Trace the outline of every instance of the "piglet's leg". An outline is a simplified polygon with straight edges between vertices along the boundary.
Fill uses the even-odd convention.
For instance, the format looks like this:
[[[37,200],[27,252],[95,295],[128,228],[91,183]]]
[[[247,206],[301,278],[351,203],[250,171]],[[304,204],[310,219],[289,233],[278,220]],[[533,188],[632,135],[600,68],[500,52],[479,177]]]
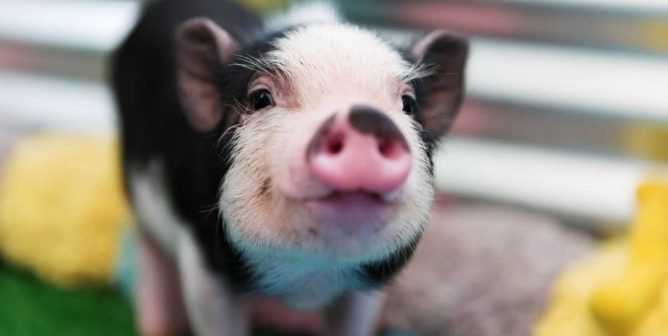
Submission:
[[[248,336],[248,325],[245,305],[225,286],[222,280],[206,268],[199,251],[192,238],[189,234],[184,233],[179,239],[178,258],[187,309],[194,332],[199,336]]]
[[[375,291],[354,291],[344,295],[329,307],[326,313],[329,326],[329,334],[333,336],[369,336],[374,335],[377,328],[378,320],[384,297],[383,293]]]
[[[140,231],[139,248],[139,267],[138,271],[136,301],[135,307],[138,318],[137,323],[141,334],[145,336],[162,336],[173,335],[186,329],[188,324],[187,318],[182,300],[178,273],[172,260],[167,257],[164,252],[148,234]]]

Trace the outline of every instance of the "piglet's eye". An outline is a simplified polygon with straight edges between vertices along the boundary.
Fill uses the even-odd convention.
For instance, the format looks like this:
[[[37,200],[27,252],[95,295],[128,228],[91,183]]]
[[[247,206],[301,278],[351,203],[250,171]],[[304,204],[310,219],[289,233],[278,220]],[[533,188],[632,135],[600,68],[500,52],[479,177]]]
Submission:
[[[249,98],[251,105],[254,110],[259,110],[270,107],[274,105],[273,97],[269,91],[265,89],[260,89],[250,93]]]
[[[414,98],[408,95],[403,95],[402,98],[403,107],[402,109],[406,114],[411,115],[415,113],[416,106],[416,102]]]

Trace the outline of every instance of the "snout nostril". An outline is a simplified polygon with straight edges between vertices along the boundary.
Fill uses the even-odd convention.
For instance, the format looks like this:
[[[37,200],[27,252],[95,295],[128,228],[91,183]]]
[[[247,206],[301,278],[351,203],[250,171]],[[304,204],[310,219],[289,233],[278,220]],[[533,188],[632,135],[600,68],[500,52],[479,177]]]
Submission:
[[[341,136],[333,136],[327,141],[325,149],[326,149],[326,153],[330,155],[334,155],[338,154],[342,151],[344,146],[343,139]]]
[[[397,141],[391,141],[388,140],[384,141],[380,141],[378,145],[378,150],[382,157],[389,159],[393,159],[400,155],[401,155],[402,147]]]
[[[378,149],[381,154],[383,157],[387,157],[390,155],[391,147],[391,143],[390,143],[386,141],[380,141],[378,145]]]

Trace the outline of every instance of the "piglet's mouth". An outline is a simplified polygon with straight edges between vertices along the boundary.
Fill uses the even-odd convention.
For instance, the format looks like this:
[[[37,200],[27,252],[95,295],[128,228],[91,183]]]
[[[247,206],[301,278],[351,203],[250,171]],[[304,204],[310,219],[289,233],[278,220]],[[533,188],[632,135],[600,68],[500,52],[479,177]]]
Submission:
[[[311,212],[311,214],[321,217],[327,221],[351,220],[355,221],[359,220],[364,221],[383,218],[390,213],[392,208],[395,208],[398,202],[394,200],[388,199],[388,195],[364,191],[356,191],[344,192],[336,191],[322,197],[308,201],[304,204]]]
[[[390,217],[397,202],[389,199],[384,194],[362,191],[353,191],[349,192],[333,192],[325,196],[308,201],[304,204],[314,218],[318,218],[320,222],[329,224],[330,229],[336,227],[347,231],[360,233],[367,232],[374,232],[384,227]]]
[[[307,203],[314,202],[326,204],[357,205],[362,205],[366,204],[370,205],[387,206],[394,205],[397,201],[397,192],[387,193],[381,193],[362,190],[358,190],[354,191],[333,191],[323,196],[306,200]]]

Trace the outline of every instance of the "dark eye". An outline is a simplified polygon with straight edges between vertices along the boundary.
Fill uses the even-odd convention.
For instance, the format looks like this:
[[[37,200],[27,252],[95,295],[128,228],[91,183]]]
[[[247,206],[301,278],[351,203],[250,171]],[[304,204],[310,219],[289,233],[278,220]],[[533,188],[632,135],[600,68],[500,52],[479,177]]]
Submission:
[[[415,112],[416,104],[416,102],[414,98],[408,95],[403,95],[402,98],[403,107],[402,109],[406,114],[411,115]]]
[[[254,110],[260,110],[274,105],[273,97],[269,91],[265,89],[261,89],[253,92],[249,95],[250,102]]]

